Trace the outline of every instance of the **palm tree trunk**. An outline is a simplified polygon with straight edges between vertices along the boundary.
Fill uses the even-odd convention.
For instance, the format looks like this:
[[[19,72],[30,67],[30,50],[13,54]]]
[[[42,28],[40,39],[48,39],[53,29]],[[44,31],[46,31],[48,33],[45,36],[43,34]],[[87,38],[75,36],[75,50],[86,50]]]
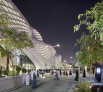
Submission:
[[[90,79],[91,69],[91,64],[90,66],[89,77],[89,81],[90,83]]]
[[[9,70],[9,55],[8,48],[6,46],[6,50],[7,58],[7,73]]]

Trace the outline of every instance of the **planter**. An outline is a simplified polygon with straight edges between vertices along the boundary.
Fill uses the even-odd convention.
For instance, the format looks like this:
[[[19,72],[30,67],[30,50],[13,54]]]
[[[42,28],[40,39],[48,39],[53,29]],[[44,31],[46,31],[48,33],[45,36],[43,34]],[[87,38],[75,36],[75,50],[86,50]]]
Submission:
[[[12,76],[8,77],[4,77],[0,78],[0,92],[3,91],[4,91],[16,88],[25,84],[25,75],[21,75],[19,76],[14,76],[10,77]]]

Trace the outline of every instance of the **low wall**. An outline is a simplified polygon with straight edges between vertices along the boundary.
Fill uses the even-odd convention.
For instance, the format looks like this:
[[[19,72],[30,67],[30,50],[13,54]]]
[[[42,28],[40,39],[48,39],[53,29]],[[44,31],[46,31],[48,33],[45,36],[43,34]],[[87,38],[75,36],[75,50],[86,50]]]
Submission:
[[[25,75],[22,75],[18,76],[6,77],[0,78],[0,92],[3,91],[7,90],[21,86],[25,84]]]

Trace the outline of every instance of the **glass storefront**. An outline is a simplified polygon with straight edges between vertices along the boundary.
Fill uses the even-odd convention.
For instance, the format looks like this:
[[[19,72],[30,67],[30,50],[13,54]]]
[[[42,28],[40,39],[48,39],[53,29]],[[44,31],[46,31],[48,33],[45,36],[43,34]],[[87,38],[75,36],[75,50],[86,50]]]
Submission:
[[[31,60],[27,57],[27,55],[23,53],[23,54],[20,55],[20,66],[23,67],[28,70],[35,69],[35,67]]]

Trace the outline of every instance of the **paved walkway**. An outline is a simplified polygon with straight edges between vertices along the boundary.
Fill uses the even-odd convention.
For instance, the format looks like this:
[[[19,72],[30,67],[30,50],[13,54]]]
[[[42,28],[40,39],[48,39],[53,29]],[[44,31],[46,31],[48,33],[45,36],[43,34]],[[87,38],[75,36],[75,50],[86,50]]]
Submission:
[[[13,91],[10,92],[68,92],[68,91],[74,84],[74,77],[69,76],[71,77],[63,76],[59,79],[61,80],[54,80],[50,78],[43,78],[45,79],[41,78],[38,78],[37,80],[37,84],[38,84],[37,88],[33,89],[32,90],[31,85],[29,86],[24,86]]]
[[[12,92],[69,92],[69,89],[71,89],[73,85],[77,85],[79,82],[83,80],[87,80],[88,82],[89,77],[88,79],[88,75],[87,78],[82,78],[82,74],[80,75],[80,79],[81,80],[77,81],[74,80],[75,76],[76,75],[72,76],[62,76],[61,75],[60,80],[56,80],[52,79],[47,76],[45,77],[47,78],[37,78],[37,88],[33,89],[32,90],[31,85],[29,86],[24,86],[13,91],[9,91]],[[90,82],[96,82],[95,78],[93,77],[95,76],[91,76]]]

